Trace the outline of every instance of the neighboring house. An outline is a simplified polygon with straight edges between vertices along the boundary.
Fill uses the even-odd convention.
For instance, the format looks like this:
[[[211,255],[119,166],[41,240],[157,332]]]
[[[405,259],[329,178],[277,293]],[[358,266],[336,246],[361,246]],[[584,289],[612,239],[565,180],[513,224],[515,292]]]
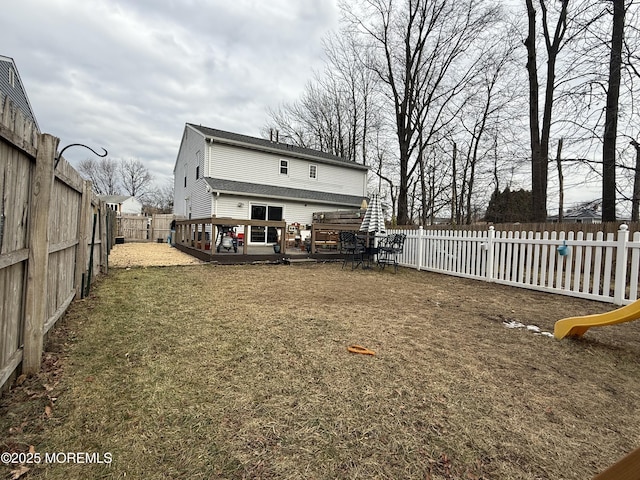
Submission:
[[[123,214],[128,215],[141,215],[143,206],[141,202],[133,196],[121,195],[100,195],[99,198],[105,202],[107,206],[116,212],[118,216]]]
[[[284,220],[289,224],[295,223],[307,225],[312,223],[312,213],[317,212],[359,208],[366,194],[368,168],[329,154],[282,143],[223,131],[186,123],[174,170],[174,214],[187,218],[222,217],[279,221]],[[263,227],[252,228],[249,243],[259,244],[275,241],[272,231],[267,232]]]
[[[20,77],[15,63],[12,58],[0,55],[0,91],[3,95],[0,96],[0,101],[4,101],[2,97],[6,96],[13,103],[14,107],[21,111],[25,118],[34,124],[38,132],[40,131],[39,127],[25,89]]]
[[[597,224],[602,223],[602,219],[601,214],[594,210],[590,208],[579,208],[581,209],[571,210],[563,214],[562,223],[576,223]],[[548,217],[548,221],[554,223],[558,223],[558,216]]]

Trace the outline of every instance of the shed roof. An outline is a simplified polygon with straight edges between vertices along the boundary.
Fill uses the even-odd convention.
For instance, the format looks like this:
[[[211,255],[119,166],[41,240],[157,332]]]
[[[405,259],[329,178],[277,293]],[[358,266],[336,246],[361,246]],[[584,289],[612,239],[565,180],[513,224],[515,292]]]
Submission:
[[[359,207],[366,197],[350,195],[330,193],[308,190],[266,185],[207,177],[205,179],[212,190],[222,193],[248,195],[260,197],[326,203]]]
[[[352,162],[340,157],[320,151],[265,139],[234,133],[193,124],[187,123],[187,125],[201,133],[208,139],[214,142],[238,146],[251,149],[288,156],[308,159],[322,163],[327,163],[360,170],[368,170],[369,168],[363,165]]]

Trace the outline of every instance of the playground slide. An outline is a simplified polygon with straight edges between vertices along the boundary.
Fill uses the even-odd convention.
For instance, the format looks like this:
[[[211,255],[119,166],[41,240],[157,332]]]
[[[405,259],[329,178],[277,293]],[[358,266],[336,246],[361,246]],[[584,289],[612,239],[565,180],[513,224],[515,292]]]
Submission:
[[[554,338],[561,339],[568,336],[582,336],[589,328],[603,326],[612,325],[640,319],[640,299],[630,304],[607,313],[590,315],[579,317],[571,317],[560,320],[555,323],[554,330]]]

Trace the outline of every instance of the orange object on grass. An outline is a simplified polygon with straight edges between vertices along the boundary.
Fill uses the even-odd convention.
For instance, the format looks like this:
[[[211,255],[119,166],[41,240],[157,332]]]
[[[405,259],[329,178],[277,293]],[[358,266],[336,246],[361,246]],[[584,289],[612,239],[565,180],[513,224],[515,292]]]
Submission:
[[[359,345],[350,345],[347,349],[349,352],[362,354],[369,355],[375,355],[375,352]]]

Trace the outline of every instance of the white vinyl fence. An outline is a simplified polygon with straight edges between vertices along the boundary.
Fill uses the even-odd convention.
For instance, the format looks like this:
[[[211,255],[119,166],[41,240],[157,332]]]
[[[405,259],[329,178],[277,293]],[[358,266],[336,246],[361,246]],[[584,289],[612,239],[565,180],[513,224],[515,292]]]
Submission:
[[[405,233],[407,237],[403,253],[398,261],[402,266],[547,292],[567,295],[622,305],[638,300],[638,287],[640,256],[640,232],[636,232],[630,242],[628,227],[622,224],[617,234],[590,233],[558,232],[518,232],[496,231],[492,226],[486,231],[424,231],[421,226],[418,230],[393,230],[386,233]],[[565,244],[569,254],[562,256],[557,248]]]

